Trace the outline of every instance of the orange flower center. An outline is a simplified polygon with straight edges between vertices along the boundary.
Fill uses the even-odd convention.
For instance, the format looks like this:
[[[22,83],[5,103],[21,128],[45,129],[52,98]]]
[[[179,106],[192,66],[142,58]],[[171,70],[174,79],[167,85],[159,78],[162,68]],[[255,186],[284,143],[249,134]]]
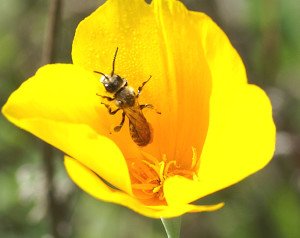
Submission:
[[[192,147],[193,155],[189,166],[185,166],[178,164],[176,160],[168,160],[166,155],[164,153],[160,160],[148,154],[145,154],[144,159],[140,160],[129,161],[129,171],[131,176],[133,192],[137,198],[144,202],[145,204],[150,205],[166,204],[163,189],[163,185],[167,178],[177,175],[183,176],[190,179],[198,180],[197,173],[199,165],[199,158],[197,158],[196,149]]]

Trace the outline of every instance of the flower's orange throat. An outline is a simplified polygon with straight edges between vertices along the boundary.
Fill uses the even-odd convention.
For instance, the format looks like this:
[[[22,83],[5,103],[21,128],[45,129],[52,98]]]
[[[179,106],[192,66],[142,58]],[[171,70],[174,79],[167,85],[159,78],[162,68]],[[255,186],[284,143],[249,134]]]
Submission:
[[[170,177],[177,175],[185,177],[190,179],[197,180],[197,171],[199,167],[199,159],[197,156],[195,148],[192,148],[193,154],[190,165],[188,166],[183,166],[179,164],[176,160],[168,160],[167,156],[163,154],[160,160],[146,153],[143,153],[143,159],[132,159],[128,161],[128,165],[132,183],[132,187],[134,195],[140,200],[144,203],[148,205],[159,205],[166,204],[163,188],[165,180]]]

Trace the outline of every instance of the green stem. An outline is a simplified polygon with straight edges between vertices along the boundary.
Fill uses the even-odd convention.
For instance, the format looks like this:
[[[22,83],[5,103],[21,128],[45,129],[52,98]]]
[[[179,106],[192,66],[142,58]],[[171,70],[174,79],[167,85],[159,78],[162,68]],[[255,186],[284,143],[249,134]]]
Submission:
[[[181,221],[181,217],[177,217],[175,218],[169,219],[161,218],[161,220],[166,231],[167,235],[168,238],[179,238],[180,236]]]
[[[60,238],[64,236],[59,232],[58,228],[62,221],[62,215],[64,211],[55,197],[55,193],[56,187],[55,188],[54,178],[55,170],[53,154],[54,150],[49,144],[43,143],[43,152],[42,157],[44,164],[44,169],[46,177],[45,185],[46,189],[47,215],[50,217],[51,235],[56,238]],[[61,8],[62,0],[49,0],[48,23],[45,32],[45,38],[42,55],[41,64],[42,65],[53,63],[54,59],[55,44],[55,40],[57,36],[58,28],[57,26],[59,21]]]

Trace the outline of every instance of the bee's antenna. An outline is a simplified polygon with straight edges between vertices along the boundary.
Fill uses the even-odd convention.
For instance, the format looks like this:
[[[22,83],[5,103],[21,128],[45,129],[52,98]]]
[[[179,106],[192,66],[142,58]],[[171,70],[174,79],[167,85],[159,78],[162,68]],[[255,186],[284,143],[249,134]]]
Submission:
[[[95,73],[103,75],[105,78],[109,78],[103,73],[98,71],[92,71]]]
[[[114,74],[115,64],[116,57],[118,52],[118,47],[117,47],[115,52],[112,65],[112,69],[111,76],[115,75]]]

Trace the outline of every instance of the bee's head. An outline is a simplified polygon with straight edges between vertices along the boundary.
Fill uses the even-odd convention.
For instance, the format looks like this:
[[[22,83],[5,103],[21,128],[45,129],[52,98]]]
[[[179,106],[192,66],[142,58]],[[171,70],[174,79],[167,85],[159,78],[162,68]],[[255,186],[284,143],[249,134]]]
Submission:
[[[114,75],[115,66],[115,62],[118,51],[118,47],[117,46],[114,56],[112,66],[112,71],[110,75],[108,75],[98,71],[94,71],[94,72],[102,75],[102,76],[100,79],[100,81],[104,86],[107,92],[112,93],[114,93],[113,94],[117,92],[122,88],[126,86],[127,86],[127,81],[125,78],[121,78],[119,75],[115,74]]]
[[[127,85],[127,80],[123,78],[122,78],[118,75],[115,74],[111,76],[109,75],[105,75],[103,74],[100,80],[100,81],[104,86],[107,92],[111,93],[115,93],[117,92],[123,87]]]

